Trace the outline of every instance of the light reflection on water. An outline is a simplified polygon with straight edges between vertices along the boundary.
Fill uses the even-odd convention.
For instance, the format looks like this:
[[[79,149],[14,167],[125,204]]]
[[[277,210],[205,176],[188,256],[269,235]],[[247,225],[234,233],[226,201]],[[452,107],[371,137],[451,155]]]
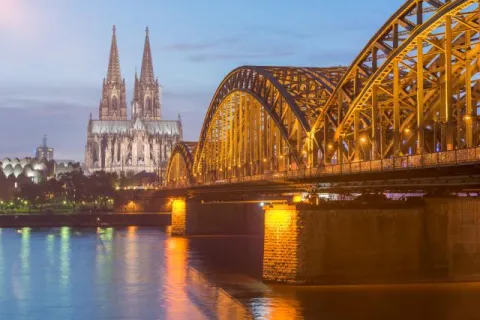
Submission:
[[[275,319],[456,319],[480,319],[477,306],[480,299],[480,284],[460,284],[392,286],[312,287],[295,287],[263,284],[258,279],[261,272],[261,239],[253,237],[207,237],[173,238],[156,229],[130,227],[117,229],[109,228],[74,229],[70,228],[40,229],[0,229],[0,319]]]

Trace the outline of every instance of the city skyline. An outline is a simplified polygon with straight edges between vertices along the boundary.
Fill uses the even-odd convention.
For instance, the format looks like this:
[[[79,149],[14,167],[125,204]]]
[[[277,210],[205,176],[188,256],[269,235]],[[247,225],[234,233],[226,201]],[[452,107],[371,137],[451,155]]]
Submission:
[[[38,144],[38,137],[46,133],[60,158],[83,159],[86,122],[91,111],[96,114],[101,93],[101,83],[106,71],[112,25],[117,25],[118,42],[122,72],[127,84],[127,101],[130,108],[135,67],[140,68],[145,26],[150,27],[154,68],[164,89],[164,118],[175,118],[179,112],[184,122],[185,140],[196,140],[213,93],[225,75],[239,65],[278,65],[315,66],[348,65],[373,34],[403,1],[391,1],[379,4],[372,0],[359,4],[354,1],[347,1],[352,10],[343,13],[344,3],[317,4],[313,1],[304,1],[304,6],[269,1],[259,4],[252,1],[234,5],[214,1],[208,6],[202,6],[192,1],[182,4],[167,2],[160,4],[150,1],[138,5],[123,3],[112,6],[113,1],[72,3],[57,1],[22,1],[4,0],[0,5],[0,40],[9,49],[1,51],[0,107],[3,113],[0,124],[0,135],[16,137],[3,143],[0,149],[0,157],[26,156],[33,153]],[[289,24],[284,21],[308,21],[308,24]],[[367,11],[369,20],[362,19],[360,13]],[[343,19],[335,18],[337,12],[342,12]],[[328,48],[323,47],[322,42],[330,44]]]

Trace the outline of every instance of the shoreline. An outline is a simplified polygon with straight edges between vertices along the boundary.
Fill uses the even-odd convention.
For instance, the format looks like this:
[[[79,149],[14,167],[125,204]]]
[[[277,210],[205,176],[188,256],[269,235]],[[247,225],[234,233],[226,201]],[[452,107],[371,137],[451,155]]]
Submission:
[[[117,227],[140,226],[165,227],[171,225],[171,214],[167,213],[94,213],[90,214],[60,213],[54,214],[8,214],[0,215],[0,228],[44,227]]]

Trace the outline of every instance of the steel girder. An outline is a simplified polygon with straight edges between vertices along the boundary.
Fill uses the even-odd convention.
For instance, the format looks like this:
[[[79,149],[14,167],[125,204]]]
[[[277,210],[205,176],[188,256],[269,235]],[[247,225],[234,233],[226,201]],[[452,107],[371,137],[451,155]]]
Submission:
[[[198,151],[195,156],[194,171],[199,172],[204,156],[204,148],[211,127],[217,112],[222,104],[233,94],[241,92],[248,95],[257,101],[268,114],[269,119],[273,121],[287,145],[293,162],[300,166],[304,165],[302,152],[312,125],[318,116],[318,105],[326,102],[346,69],[342,67],[324,68],[265,67],[251,66],[244,66],[236,69],[226,76],[218,88],[213,98],[206,115],[200,136]]]
[[[478,98],[478,46],[479,18],[478,1],[459,0],[453,1],[436,1],[408,1],[384,25],[355,60],[326,104],[320,107],[322,111],[313,128],[317,143],[327,150],[324,161],[328,163],[334,156],[338,162],[384,158],[413,152],[420,153],[472,146]],[[430,146],[425,139],[431,139]]]
[[[194,181],[192,171],[195,151],[197,146],[197,142],[182,142],[184,141],[176,143],[174,147],[171,154],[167,168],[166,174],[167,180],[166,182],[167,186],[189,185]]]

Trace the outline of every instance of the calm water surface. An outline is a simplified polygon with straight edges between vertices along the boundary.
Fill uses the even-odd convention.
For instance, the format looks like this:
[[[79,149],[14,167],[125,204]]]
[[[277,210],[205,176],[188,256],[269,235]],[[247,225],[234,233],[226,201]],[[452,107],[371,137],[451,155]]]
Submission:
[[[261,283],[262,239],[254,237],[211,237],[173,238],[162,230],[156,229],[130,227],[126,228],[82,229],[63,228],[47,229],[0,229],[0,319],[304,319],[480,319],[480,284],[465,284],[393,286],[311,287],[272,286]]]

